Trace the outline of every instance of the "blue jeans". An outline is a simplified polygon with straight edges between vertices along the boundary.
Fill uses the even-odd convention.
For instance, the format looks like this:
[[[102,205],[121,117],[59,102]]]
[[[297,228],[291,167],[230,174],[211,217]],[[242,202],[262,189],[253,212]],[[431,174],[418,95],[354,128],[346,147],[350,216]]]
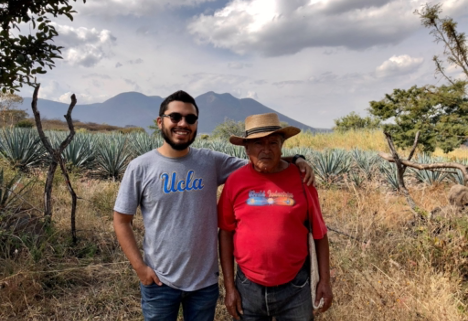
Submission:
[[[150,285],[146,286],[140,283],[142,309],[145,321],[177,321],[180,304],[182,304],[184,321],[213,321],[219,293],[218,284],[213,285],[199,290],[186,292],[172,288],[166,285],[159,286],[154,283]]]
[[[310,321],[314,320],[310,289],[308,264],[304,265],[293,280],[285,284],[271,287],[262,286],[247,279],[243,272],[238,268],[236,279],[236,285],[241,297],[243,311],[242,320],[254,321],[270,321],[274,316],[277,321]]]

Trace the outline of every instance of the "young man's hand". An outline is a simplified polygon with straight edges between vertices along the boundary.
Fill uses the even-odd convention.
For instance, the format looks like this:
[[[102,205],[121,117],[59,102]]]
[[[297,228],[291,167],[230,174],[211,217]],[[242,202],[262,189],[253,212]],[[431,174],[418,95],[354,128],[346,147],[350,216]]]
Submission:
[[[146,265],[144,265],[135,270],[139,278],[141,283],[146,286],[156,283],[158,286],[162,286],[162,283],[157,276],[152,268]]]
[[[301,158],[298,158],[295,163],[296,165],[304,175],[303,182],[308,186],[313,185],[315,181],[315,176],[314,172],[312,168],[307,162],[307,161]]]

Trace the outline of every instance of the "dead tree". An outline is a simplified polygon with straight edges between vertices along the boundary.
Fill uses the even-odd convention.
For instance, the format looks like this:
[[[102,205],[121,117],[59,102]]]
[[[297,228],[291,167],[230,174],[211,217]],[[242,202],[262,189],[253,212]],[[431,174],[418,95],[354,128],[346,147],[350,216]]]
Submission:
[[[392,154],[380,152],[379,156],[385,160],[396,163],[398,178],[401,191],[406,198],[408,203],[415,214],[422,216],[405,185],[403,176],[406,169],[408,167],[414,168],[420,170],[429,170],[433,171],[451,169],[459,169],[463,174],[465,186],[468,181],[468,169],[465,165],[453,162],[436,163],[428,164],[422,164],[411,161],[417,146],[419,137],[419,132],[417,132],[413,146],[407,159],[401,159],[398,154],[394,146],[392,138],[389,133],[384,133],[388,144]]]
[[[62,157],[62,153],[72,140],[75,134],[74,127],[71,116],[72,111],[75,106],[77,101],[74,93],[71,97],[71,101],[66,115],[64,115],[70,131],[65,140],[60,144],[58,148],[53,148],[48,138],[44,133],[39,112],[37,108],[38,93],[40,86],[39,83],[35,88],[31,105],[34,115],[36,126],[41,140],[50,157],[51,162],[49,166],[45,187],[44,196],[44,202],[45,206],[44,215],[50,220],[52,213],[51,195],[52,195],[53,180],[57,166],[59,165],[72,198],[71,221],[71,229],[73,244],[77,241],[75,220],[77,196],[71,185],[68,173]]]
[[[405,185],[404,180],[404,172],[406,171],[407,165],[405,165],[403,161],[399,156],[394,146],[392,138],[390,134],[386,132],[384,132],[388,145],[392,154],[392,161],[396,163],[398,180],[399,184],[399,189],[405,197],[413,212],[417,213],[417,207],[415,203]],[[415,139],[407,161],[410,161],[413,156],[416,149],[419,137],[419,130],[415,137]]]

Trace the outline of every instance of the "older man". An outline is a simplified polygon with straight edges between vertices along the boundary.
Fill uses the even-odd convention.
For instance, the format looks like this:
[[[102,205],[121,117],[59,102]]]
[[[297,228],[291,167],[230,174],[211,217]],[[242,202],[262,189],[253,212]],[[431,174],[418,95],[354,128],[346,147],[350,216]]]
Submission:
[[[296,166],[281,160],[281,149],[284,141],[300,132],[299,128],[291,127],[281,128],[278,117],[275,113],[249,116],[245,121],[246,137],[231,136],[230,140],[232,144],[245,146],[250,163],[231,174],[226,183],[218,205],[218,216],[221,264],[223,272],[226,292],[225,303],[229,312],[235,319],[252,320],[271,320],[274,316],[277,321],[290,320],[313,320],[313,309],[310,289],[308,280],[310,275],[307,244],[308,226],[310,221],[316,246],[320,278],[316,293],[316,306],[323,297],[324,303],[321,310],[325,311],[330,307],[333,296],[330,283],[329,262],[329,250],[326,227],[320,209],[317,192],[313,186],[307,187],[303,185],[300,172]],[[238,265],[237,275],[234,281],[234,257]]]

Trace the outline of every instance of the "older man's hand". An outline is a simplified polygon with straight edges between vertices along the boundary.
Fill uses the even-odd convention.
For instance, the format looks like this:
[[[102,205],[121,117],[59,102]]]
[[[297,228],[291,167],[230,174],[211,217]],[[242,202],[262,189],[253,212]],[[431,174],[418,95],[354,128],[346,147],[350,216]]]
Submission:
[[[243,314],[243,312],[241,302],[241,298],[239,293],[236,288],[231,290],[226,290],[225,299],[225,304],[228,311],[234,319],[238,320],[242,317],[239,316]]]
[[[313,185],[315,181],[315,175],[313,170],[311,166],[304,159],[300,158],[299,157],[296,161],[296,165],[304,175],[303,182],[308,186]]]
[[[319,306],[320,301],[323,297],[324,303],[323,301],[323,305],[319,310],[318,308],[317,312],[324,312],[328,310],[332,304],[333,296],[332,290],[330,282],[320,280],[318,284],[317,283],[315,306]]]

